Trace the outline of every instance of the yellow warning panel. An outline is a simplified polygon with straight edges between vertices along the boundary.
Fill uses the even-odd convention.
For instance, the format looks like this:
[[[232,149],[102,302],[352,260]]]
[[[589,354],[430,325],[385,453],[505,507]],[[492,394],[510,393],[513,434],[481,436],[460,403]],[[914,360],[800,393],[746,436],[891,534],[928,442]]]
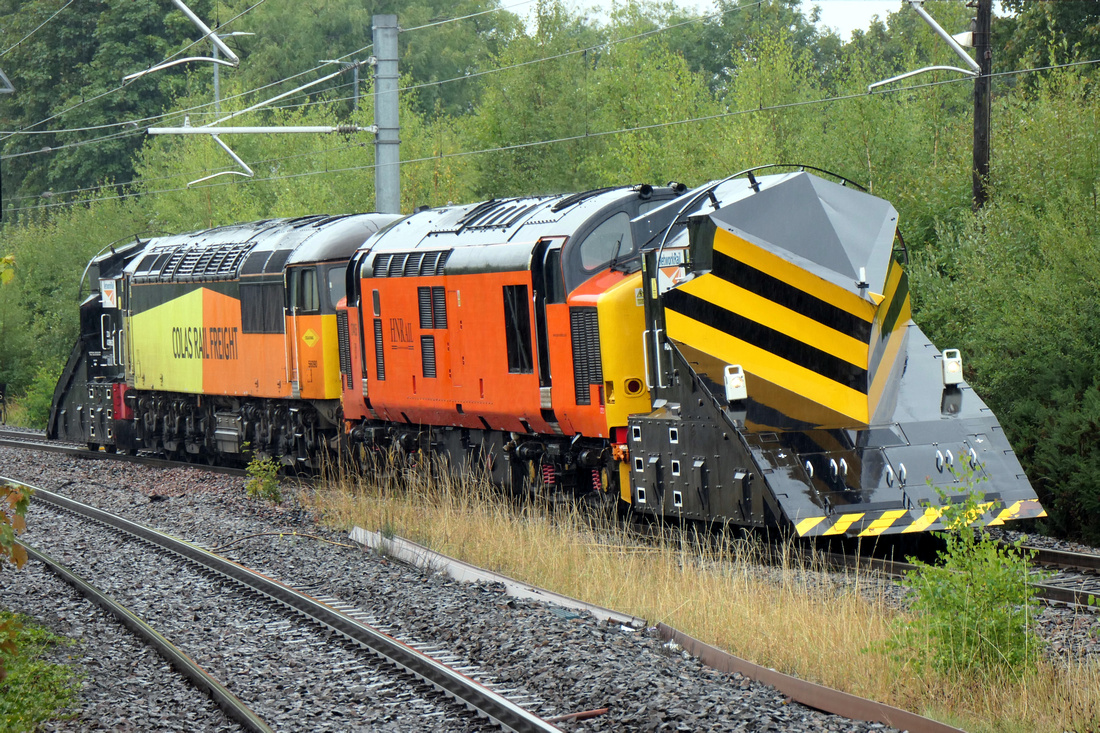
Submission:
[[[128,326],[132,347],[132,368],[135,388],[196,393],[202,391],[204,359],[207,341],[203,318],[203,290],[197,289],[189,293],[130,317]]]

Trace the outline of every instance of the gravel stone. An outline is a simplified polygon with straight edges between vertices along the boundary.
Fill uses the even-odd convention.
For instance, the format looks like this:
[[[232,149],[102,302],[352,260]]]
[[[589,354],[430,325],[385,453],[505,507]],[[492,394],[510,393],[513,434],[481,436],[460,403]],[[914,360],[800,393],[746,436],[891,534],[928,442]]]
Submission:
[[[390,633],[408,641],[437,645],[455,658],[454,665],[472,665],[525,706],[546,717],[608,707],[607,715],[559,724],[564,730],[861,731],[891,730],[884,726],[830,716],[792,702],[773,688],[707,668],[677,647],[664,644],[653,629],[631,630],[539,603],[506,597],[498,584],[461,584],[441,575],[418,570],[348,545],[345,535],[321,526],[299,506],[275,507],[245,498],[244,479],[190,468],[156,469],[120,462],[74,460],[31,451],[0,448],[0,473],[43,486],[211,548],[228,557],[319,595],[331,595],[367,613]],[[1038,618],[1038,633],[1049,641],[1052,657],[1080,661],[1100,654],[1100,626],[1094,613],[1072,609],[1044,607]],[[312,686],[307,693],[325,702],[325,727],[334,730],[434,730],[435,722],[404,729],[394,710],[359,713],[347,698],[372,694],[368,685],[345,683]],[[274,669],[225,669],[238,677],[261,678],[274,687],[305,675],[306,652]],[[197,634],[229,634],[225,624],[214,621],[208,603],[177,606],[173,612],[189,621]],[[92,690],[113,695],[117,686],[108,680],[99,688],[99,668],[92,667],[81,710],[94,705]],[[41,602],[31,614],[43,619],[66,619],[55,630],[70,634],[77,615],[51,610]],[[256,623],[273,623],[241,616],[236,624],[245,647]],[[320,654],[329,640],[298,641],[284,637],[284,642]],[[187,730],[233,730],[197,716]],[[904,604],[904,590],[886,580],[882,591]],[[10,574],[5,580],[20,586],[32,577],[30,573]],[[290,535],[296,531],[317,535],[338,545]],[[183,703],[159,706],[173,713],[183,709]],[[831,576],[819,582],[846,583],[844,577]],[[34,545],[34,523],[26,537]],[[294,708],[279,713],[292,720]],[[20,594],[43,597],[34,590]]]

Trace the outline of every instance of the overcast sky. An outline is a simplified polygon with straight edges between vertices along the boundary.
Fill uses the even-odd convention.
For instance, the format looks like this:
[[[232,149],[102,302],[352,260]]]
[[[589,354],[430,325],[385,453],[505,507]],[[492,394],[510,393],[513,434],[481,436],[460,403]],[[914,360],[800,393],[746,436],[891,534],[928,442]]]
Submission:
[[[803,9],[807,10],[815,5],[821,8],[821,24],[839,31],[842,40],[848,41],[852,30],[857,29],[865,30],[869,25],[873,16],[878,15],[884,22],[889,13],[898,11],[903,4],[902,0],[803,0]]]

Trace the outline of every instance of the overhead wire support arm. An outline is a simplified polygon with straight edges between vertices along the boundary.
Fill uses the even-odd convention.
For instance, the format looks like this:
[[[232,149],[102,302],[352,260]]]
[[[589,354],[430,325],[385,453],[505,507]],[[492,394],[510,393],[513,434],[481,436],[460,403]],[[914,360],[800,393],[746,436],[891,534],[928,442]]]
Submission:
[[[237,175],[251,179],[254,174],[251,168],[226,144],[218,136],[222,134],[285,134],[289,133],[338,134],[349,134],[357,132],[377,132],[377,126],[362,127],[354,125],[278,127],[270,126],[218,127],[217,125],[241,115],[260,109],[274,102],[336,77],[350,68],[357,68],[363,62],[351,62],[342,69],[283,93],[199,127],[190,127],[185,118],[185,126],[179,127],[147,128],[149,135],[171,134],[180,135],[209,135],[244,171],[223,171],[189,182],[188,187],[222,175]]]
[[[969,70],[950,66],[939,65],[935,66],[931,66],[908,72],[868,85],[868,93],[877,88],[918,75],[928,72],[941,70],[944,71],[954,71],[972,77],[978,76],[978,74]]]
[[[123,81],[130,81],[153,72],[191,61],[201,61],[235,67],[239,65],[240,59],[219,37],[217,33],[212,30],[181,0],[171,0],[204,35],[204,38],[209,38],[216,49],[226,56],[228,60],[211,57],[191,57],[162,63],[148,69],[125,76]]]
[[[924,73],[940,70],[947,71],[954,71],[974,78],[981,74],[981,67],[962,47],[955,38],[940,26],[927,12],[923,7],[924,0],[906,0],[911,8],[931,27],[934,32],[947,42],[955,54],[961,58],[970,69],[939,65],[926,67],[868,85],[868,93],[879,87]]]
[[[908,0],[909,4],[917,14],[921,16],[943,40],[945,40],[955,53],[968,65],[975,75],[981,74],[981,66],[960,46],[958,42],[931,17],[923,7],[924,0]]]
[[[209,135],[244,171],[222,171],[188,182],[187,187],[224,175],[236,175],[248,178],[254,177],[254,171],[218,136],[222,134],[292,134],[296,133],[329,134],[348,134],[358,132],[376,132],[375,126],[363,127],[352,125],[333,126],[265,127],[261,126],[247,127],[227,127],[221,128],[205,126],[201,127],[149,128],[147,132],[151,135],[167,134],[180,135]]]
[[[194,127],[190,126],[178,127],[148,128],[147,132],[151,135],[169,134],[188,135],[200,135],[204,134],[214,136],[221,134],[269,134],[290,133],[347,134],[359,132],[376,132],[375,126],[340,125],[338,126],[300,126],[278,127],[258,126],[236,127]]]

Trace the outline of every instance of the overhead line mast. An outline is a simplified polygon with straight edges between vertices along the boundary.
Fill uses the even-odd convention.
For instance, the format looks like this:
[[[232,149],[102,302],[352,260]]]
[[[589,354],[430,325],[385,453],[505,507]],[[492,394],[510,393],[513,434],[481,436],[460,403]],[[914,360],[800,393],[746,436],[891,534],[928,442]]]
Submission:
[[[977,14],[974,35],[974,45],[980,70],[975,80],[974,93],[973,168],[973,205],[975,212],[987,202],[986,182],[989,176],[992,61],[991,30],[992,0],[976,0]]]

